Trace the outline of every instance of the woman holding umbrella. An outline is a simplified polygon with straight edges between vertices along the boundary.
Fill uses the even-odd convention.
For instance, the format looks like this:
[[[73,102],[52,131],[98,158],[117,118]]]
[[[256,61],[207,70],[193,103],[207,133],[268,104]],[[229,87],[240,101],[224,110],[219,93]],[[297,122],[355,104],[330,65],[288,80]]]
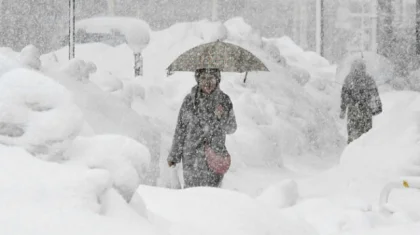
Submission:
[[[219,69],[199,69],[195,71],[195,78],[198,84],[192,88],[191,93],[186,96],[180,110],[172,146],[168,161],[169,166],[173,166],[182,160],[183,166],[184,184],[186,188],[202,186],[219,187],[223,178],[224,173],[228,170],[230,163],[230,157],[226,148],[225,143],[226,135],[234,133],[237,127],[236,121],[231,100],[220,88],[221,73]]]
[[[177,71],[194,71],[197,84],[185,98],[181,107],[170,154],[167,160],[170,167],[175,165],[182,161],[183,166],[184,184],[185,188],[203,186],[220,187],[224,175],[229,168],[231,159],[225,145],[226,135],[234,133],[237,128],[232,102],[227,94],[220,90],[221,72],[229,72],[268,71],[266,66],[250,52],[238,46],[218,40],[218,41],[200,45],[189,50],[178,57],[168,68],[168,74]]]

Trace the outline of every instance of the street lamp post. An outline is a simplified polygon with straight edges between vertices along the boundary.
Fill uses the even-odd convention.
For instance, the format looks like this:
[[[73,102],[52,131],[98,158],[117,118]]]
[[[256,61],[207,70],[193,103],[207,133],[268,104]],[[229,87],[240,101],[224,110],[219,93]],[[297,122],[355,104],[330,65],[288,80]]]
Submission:
[[[74,59],[75,57],[75,0],[69,0],[69,60]]]
[[[416,32],[416,54],[419,55],[420,55],[420,0],[416,0]]]
[[[316,50],[319,55],[324,56],[323,45],[323,39],[324,35],[323,30],[324,25],[323,24],[323,17],[324,7],[323,0],[317,0],[316,3]]]

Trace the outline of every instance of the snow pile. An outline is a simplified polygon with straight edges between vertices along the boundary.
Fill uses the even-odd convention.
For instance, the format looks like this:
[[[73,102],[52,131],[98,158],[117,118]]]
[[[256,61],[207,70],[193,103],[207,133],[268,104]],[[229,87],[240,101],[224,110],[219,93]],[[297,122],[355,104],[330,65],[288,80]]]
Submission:
[[[111,183],[109,174],[103,170],[94,169],[90,170],[85,167],[64,165],[46,162],[34,158],[22,149],[0,145],[0,208],[0,221],[2,232],[6,234],[23,235],[39,234],[50,235],[60,234],[67,235],[78,234],[82,235],[93,234],[114,235],[119,234],[161,234],[147,219],[138,215],[125,203],[123,199],[110,188]]]
[[[124,89],[123,88],[123,82],[115,76],[110,72],[102,71],[97,71],[97,72],[91,75],[89,79],[91,81],[97,85],[103,90],[107,92],[113,92]]]
[[[85,68],[84,64],[94,63],[96,70],[92,69],[89,77],[93,77],[97,78],[105,73],[105,74],[110,73],[115,77],[121,80],[127,77],[132,77],[134,74],[133,65],[134,67],[134,60],[133,51],[125,44],[119,46],[115,48],[103,43],[92,43],[88,44],[76,44],[76,58],[69,63],[68,54],[68,46],[58,50],[41,56],[42,63],[46,70],[57,70],[57,66],[61,68],[61,71],[73,76],[72,72],[77,75],[80,74],[78,67]],[[101,86],[102,81],[96,84]],[[81,74],[87,76],[85,72]],[[98,79],[93,82],[97,83]]]
[[[19,62],[28,67],[36,70],[40,70],[41,66],[41,62],[40,58],[41,54],[39,50],[39,49],[32,45],[28,45],[22,49],[18,57]]]
[[[89,82],[83,83],[71,77],[63,75],[61,72],[51,71],[49,75],[55,78],[61,84],[73,94],[74,101],[81,110],[86,122],[92,130],[94,134],[115,134],[130,137],[147,146],[150,150],[152,155],[156,152],[156,148],[159,148],[159,138],[158,120],[154,120],[149,118],[143,114],[137,113],[120,100],[111,94],[102,90],[97,86]]]
[[[5,58],[0,59],[0,74],[6,72],[6,70],[2,72],[2,68],[1,67],[10,69],[20,67],[24,67],[36,70],[40,70],[42,65],[41,60],[41,54],[38,48],[32,45],[28,45],[21,50],[21,52],[16,52],[10,48],[0,48],[0,56]],[[7,61],[6,60],[7,57]]]
[[[150,154],[148,149],[141,144],[130,138],[114,135],[99,135],[92,137],[77,137],[65,154],[67,159],[72,163],[89,166],[89,168],[100,169],[104,169],[108,170],[113,180],[113,185],[128,202],[141,182],[145,182],[146,173],[150,160]]]
[[[284,208],[289,207],[295,205],[299,196],[298,193],[298,186],[296,182],[292,180],[285,180],[277,184],[272,185],[264,190],[256,199],[269,206],[273,206],[279,208]]]
[[[398,234],[411,235],[415,235],[419,234],[420,228],[420,223],[415,223],[417,224],[408,224],[397,226],[396,226],[389,228],[382,228],[371,230],[359,230],[355,232],[345,232],[337,234],[335,235],[394,235]]]
[[[263,43],[262,41],[261,34],[246,23],[242,17],[238,17],[227,20],[224,24],[228,31],[228,40],[233,41],[239,43],[245,42],[253,45],[257,47],[261,47]]]
[[[298,156],[314,155],[324,158],[337,151],[343,144],[343,140],[335,126],[330,124],[334,121],[321,106],[310,98],[300,86],[287,79],[285,75],[278,74],[262,76],[250,74],[249,79],[248,89],[235,89],[240,80],[230,84],[225,90],[232,97],[239,127],[237,133],[231,137],[235,145],[229,145],[236,156],[240,156],[247,165],[254,165],[263,162],[270,165],[277,164],[282,165],[282,158],[296,161]]]
[[[220,22],[213,22],[206,20],[205,20],[198,22],[196,25],[196,29],[201,38],[206,41],[211,42],[219,40],[223,41],[224,40],[228,37],[227,32],[228,34],[228,31],[224,24]]]
[[[403,178],[412,177],[418,178],[420,174],[420,148],[418,144],[420,139],[419,125],[420,97],[416,92],[390,92],[381,96],[384,104],[384,112],[374,119],[374,125],[373,129],[349,145],[342,154],[340,165],[318,176],[298,181],[299,191],[302,197],[328,197],[323,199],[324,203],[335,204],[336,213],[342,213],[343,208],[352,209],[357,216],[365,226],[356,226],[351,229],[364,228],[374,228],[405,223],[411,223],[420,221],[420,203],[418,199],[420,195],[419,190],[402,189],[393,191],[389,203],[395,213],[386,217],[382,214],[378,204],[380,192],[387,183]],[[319,211],[315,209],[314,218],[321,218]],[[334,226],[339,227],[340,221],[336,221]],[[322,206],[324,212],[326,207]]]
[[[63,72],[75,78],[80,81],[86,82],[89,78],[90,74],[96,72],[96,68],[97,69],[95,64],[91,62],[86,62],[82,60],[78,59],[72,59],[65,65],[61,68],[62,72]]]
[[[400,90],[405,90],[420,91],[420,70],[416,70],[411,72],[410,73],[407,77],[398,77],[393,79],[389,84],[393,89]]]
[[[11,70],[21,67],[23,67],[19,62],[14,59],[9,55],[5,53],[1,52],[0,53],[0,77],[5,73]]]
[[[145,22],[141,20],[135,18],[125,17],[96,17],[78,21],[76,24],[76,29],[82,29],[89,33],[112,33],[115,31],[122,33],[125,37],[128,44],[134,53],[141,53],[144,48],[146,47],[150,40],[150,29],[149,25]]]
[[[248,196],[240,193],[224,190],[209,188],[194,188],[182,191],[178,190],[172,190],[140,186],[137,192],[144,200],[149,211],[169,222],[166,228],[174,235],[180,234],[185,235],[200,234],[241,235],[274,234],[284,234],[297,235],[314,234],[312,228],[302,221],[295,217],[287,217],[280,214],[278,210],[263,206],[257,201]]]
[[[420,176],[420,147],[418,144],[420,137],[419,117],[420,97],[417,93],[411,92],[391,92],[381,96],[385,105],[383,114],[374,120],[374,125],[373,129],[346,149],[342,156],[341,163],[341,170],[342,174],[349,178],[345,180],[353,180],[354,186],[350,189],[362,194],[371,191],[378,193],[385,183],[397,179],[402,176]],[[356,175],[353,169],[358,169]],[[363,190],[367,187],[371,190]]]
[[[240,44],[261,58],[269,66],[272,73],[249,73],[247,83],[243,84],[243,74],[234,74],[224,73],[221,87],[231,97],[239,126],[238,132],[228,138],[227,146],[234,159],[233,169],[240,166],[283,165],[284,158],[293,161],[303,160],[299,156],[317,155],[322,159],[335,155],[344,144],[344,140],[333,123],[334,119],[329,115],[325,105],[306,94],[303,87],[291,79],[288,70],[275,62],[269,61],[263,48],[252,46],[250,42],[245,40],[250,32],[240,27],[245,22],[235,19],[224,24],[231,39],[233,43]],[[112,78],[109,83],[98,76],[93,81],[105,90],[112,91],[116,98],[120,98],[121,103],[131,106],[138,114],[150,117],[159,123],[160,133],[162,133],[160,150],[161,162],[161,175],[168,173],[165,161],[172,140],[176,119],[182,100],[195,83],[192,73],[178,73],[166,78],[166,69],[170,63],[182,53],[195,46],[223,36],[218,29],[223,26],[218,22],[199,21],[199,22],[177,24],[163,31],[152,32],[150,43],[143,53],[145,73],[142,78],[134,78],[132,74],[133,55],[126,45],[114,48],[98,44],[77,45],[77,58],[94,62],[99,71],[91,77],[101,74],[112,74],[124,84],[122,90],[117,90],[120,83]],[[104,127],[103,133],[111,129],[103,124],[99,127],[95,118],[87,122],[97,131]],[[54,53],[61,63],[66,63],[65,48]],[[76,95],[80,105],[85,105],[85,101]],[[76,93],[85,88],[68,88]],[[100,102],[103,109],[109,105],[105,102]],[[239,29],[232,23],[237,22]]]
[[[244,22],[238,19],[234,19],[225,23],[229,35],[238,35],[227,39],[243,46],[262,59],[269,67],[272,73],[249,73],[247,84],[243,85],[243,75],[224,73],[221,86],[224,91],[230,96],[233,102],[239,126],[238,132],[228,138],[228,147],[232,152],[233,156],[240,156],[241,160],[236,163],[243,162],[249,165],[275,162],[281,165],[283,157],[288,156],[304,155],[309,152],[324,156],[341,147],[343,142],[335,126],[329,124],[334,121],[324,108],[325,104],[314,102],[312,97],[306,95],[304,90],[293,81],[288,79],[289,75],[288,70],[265,59],[266,54],[264,49],[254,46],[246,39],[252,31]],[[175,59],[178,55],[194,46],[206,42],[194,34],[190,24],[199,24],[200,22],[195,23],[177,24],[166,30],[153,33],[154,39],[144,53],[146,70],[157,72],[144,77],[144,83],[153,83],[153,86],[146,86],[146,98],[141,107],[143,112],[151,107],[156,107],[158,103],[166,103],[171,109],[169,114],[163,110],[157,116],[164,117],[163,121],[171,126],[175,124],[178,108],[183,98],[195,83],[192,73],[176,73],[165,80],[160,79],[165,69],[172,61],[166,58]],[[147,89],[158,85],[163,87],[158,93]],[[161,39],[173,38],[173,42]],[[245,35],[239,40],[239,35]],[[149,101],[155,105],[148,105]],[[149,99],[148,94],[154,97]],[[256,143],[250,146],[249,142]],[[180,48],[186,48],[183,52]]]
[[[16,69],[4,74],[0,79],[0,108],[2,115],[0,115],[0,142],[3,144],[23,147],[32,153],[41,156],[49,157],[58,156],[78,134],[81,128],[83,120],[82,114],[79,108],[73,103],[72,96],[65,88],[42,74],[37,72],[25,69]]]

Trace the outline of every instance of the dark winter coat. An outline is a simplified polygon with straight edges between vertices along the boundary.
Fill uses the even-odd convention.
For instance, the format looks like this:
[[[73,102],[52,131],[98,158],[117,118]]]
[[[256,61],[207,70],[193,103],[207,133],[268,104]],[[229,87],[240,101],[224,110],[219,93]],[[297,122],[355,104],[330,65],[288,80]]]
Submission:
[[[185,97],[179,113],[178,120],[172,145],[168,160],[178,164],[182,159],[185,187],[209,186],[218,187],[222,181],[223,175],[219,175],[214,173],[208,168],[204,153],[204,143],[207,142],[212,149],[218,154],[228,153],[225,144],[226,134],[233,134],[236,130],[237,126],[232,103],[228,95],[224,93],[217,87],[215,91],[209,95],[202,93],[196,85],[190,93]],[[215,111],[218,105],[222,106],[224,111],[220,119],[217,118]]]
[[[363,62],[356,61],[353,65],[351,71],[345,80],[341,94],[341,112],[345,113],[347,109],[347,120],[348,142],[349,143],[358,138],[363,134],[369,131],[372,127],[372,116],[376,115],[382,112],[382,105],[376,84],[372,77],[366,73],[366,68]]]

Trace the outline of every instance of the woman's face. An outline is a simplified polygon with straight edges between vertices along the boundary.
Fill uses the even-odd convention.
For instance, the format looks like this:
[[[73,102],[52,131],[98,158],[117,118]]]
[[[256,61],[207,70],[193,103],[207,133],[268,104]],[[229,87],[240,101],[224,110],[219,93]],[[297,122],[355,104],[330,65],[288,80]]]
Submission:
[[[199,80],[199,86],[202,91],[207,94],[211,94],[216,88],[217,84],[217,78],[213,75],[204,73],[200,75]]]

